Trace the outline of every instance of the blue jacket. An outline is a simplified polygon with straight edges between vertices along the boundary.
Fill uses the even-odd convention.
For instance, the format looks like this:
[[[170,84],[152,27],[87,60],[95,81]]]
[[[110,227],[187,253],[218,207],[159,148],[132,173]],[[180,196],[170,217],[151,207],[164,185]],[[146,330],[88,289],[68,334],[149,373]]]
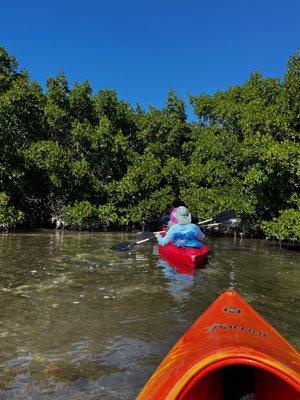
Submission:
[[[158,243],[163,247],[171,241],[178,247],[195,247],[199,248],[203,247],[203,243],[199,240],[204,239],[205,235],[197,225],[191,223],[189,224],[183,224],[185,225],[178,224],[172,225],[170,229],[169,229],[164,237],[160,235],[157,236]]]

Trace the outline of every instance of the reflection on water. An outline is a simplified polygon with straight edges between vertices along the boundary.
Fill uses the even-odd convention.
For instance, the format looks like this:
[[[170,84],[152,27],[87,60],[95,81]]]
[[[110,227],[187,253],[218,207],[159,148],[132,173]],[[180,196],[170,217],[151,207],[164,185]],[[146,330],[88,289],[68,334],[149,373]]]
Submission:
[[[236,283],[236,273],[235,268],[234,261],[232,261],[230,262],[229,277],[229,283],[228,288],[231,289],[235,289]]]
[[[134,235],[118,233],[81,233],[46,231],[30,233],[0,234],[0,305],[1,309],[0,330],[0,399],[134,399],[139,390],[165,354],[186,329],[221,291],[233,286],[270,322],[295,345],[299,346],[298,332],[299,322],[299,276],[300,257],[298,253],[271,247],[260,241],[211,238],[208,244],[212,250],[207,267],[192,274],[181,274],[159,258],[156,245],[150,243],[137,246],[129,252],[119,253],[109,251],[110,247],[125,240],[137,240]]]
[[[188,299],[190,292],[194,285],[194,284],[199,283],[202,278],[203,272],[201,269],[197,270],[192,273],[182,273],[176,268],[164,260],[158,259],[157,266],[161,268],[164,274],[167,279],[166,288],[171,293],[175,300],[179,301]]]

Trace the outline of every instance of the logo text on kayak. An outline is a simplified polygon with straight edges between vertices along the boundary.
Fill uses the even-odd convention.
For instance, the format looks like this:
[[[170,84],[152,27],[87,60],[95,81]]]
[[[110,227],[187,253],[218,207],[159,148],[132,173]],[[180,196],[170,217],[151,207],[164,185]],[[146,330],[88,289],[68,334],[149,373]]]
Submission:
[[[242,312],[240,308],[231,306],[227,306],[222,310],[225,312],[239,314],[243,313]]]
[[[213,333],[217,331],[218,329],[222,330],[237,331],[244,332],[262,337],[267,337],[266,333],[262,331],[258,331],[255,329],[250,327],[246,327],[241,325],[233,324],[217,323],[213,323],[212,325],[206,328],[207,333]]]

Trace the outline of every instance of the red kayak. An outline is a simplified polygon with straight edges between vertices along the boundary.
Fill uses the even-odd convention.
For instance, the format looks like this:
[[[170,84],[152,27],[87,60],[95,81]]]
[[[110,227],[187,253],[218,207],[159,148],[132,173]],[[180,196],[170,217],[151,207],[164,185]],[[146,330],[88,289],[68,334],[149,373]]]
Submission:
[[[138,396],[137,400],[255,400],[300,400],[300,354],[233,289],[220,295],[180,339],[159,366]]]
[[[207,261],[207,257],[209,250],[205,244],[202,248],[178,247],[170,243],[166,244],[168,245],[162,246],[158,245],[159,253],[162,259],[163,259],[172,265],[179,268],[186,267],[187,270],[191,270],[197,267],[205,265]]]

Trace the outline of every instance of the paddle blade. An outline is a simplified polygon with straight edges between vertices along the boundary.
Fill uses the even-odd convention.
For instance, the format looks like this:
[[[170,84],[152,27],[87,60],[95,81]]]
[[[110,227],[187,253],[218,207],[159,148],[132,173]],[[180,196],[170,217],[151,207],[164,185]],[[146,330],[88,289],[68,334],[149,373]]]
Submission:
[[[124,242],[120,243],[110,248],[110,250],[115,251],[123,251],[131,249],[135,244],[136,246],[136,242]]]
[[[241,219],[239,218],[231,218],[233,219],[229,219],[229,220],[222,223],[223,226],[230,228],[239,226],[241,223]]]
[[[214,218],[216,222],[221,223],[225,223],[223,222],[228,221],[234,218],[235,218],[235,212],[232,210],[227,210],[219,214]]]

